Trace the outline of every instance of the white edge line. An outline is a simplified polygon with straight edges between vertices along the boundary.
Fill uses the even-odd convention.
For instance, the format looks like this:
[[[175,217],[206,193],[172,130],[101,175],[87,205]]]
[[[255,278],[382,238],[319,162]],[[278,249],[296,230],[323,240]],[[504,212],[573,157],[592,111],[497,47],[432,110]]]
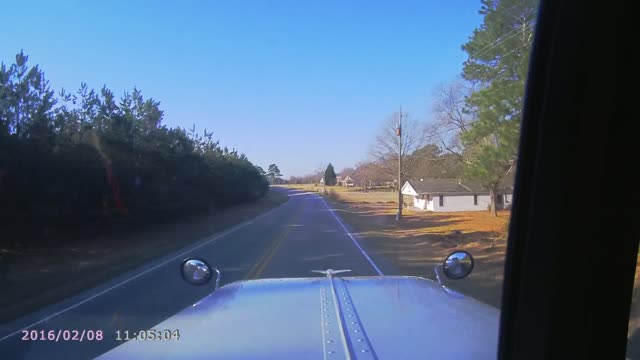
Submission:
[[[324,199],[320,197],[321,200],[336,220],[342,227],[347,235],[350,237],[353,242],[377,273],[380,276],[384,276],[381,270],[380,270],[354,237],[347,229],[340,219],[335,214],[333,209],[330,208]]]
[[[21,329],[0,338],[0,341],[3,341],[18,334],[22,331],[33,327],[49,320],[57,316],[75,308],[104,294],[146,274],[179,258],[193,251],[211,243],[252,223],[257,220],[262,218],[281,208],[286,202],[269,211],[235,226],[207,240],[202,243],[180,253],[138,274],[120,282],[94,295],[54,313],[38,321],[26,326]]]

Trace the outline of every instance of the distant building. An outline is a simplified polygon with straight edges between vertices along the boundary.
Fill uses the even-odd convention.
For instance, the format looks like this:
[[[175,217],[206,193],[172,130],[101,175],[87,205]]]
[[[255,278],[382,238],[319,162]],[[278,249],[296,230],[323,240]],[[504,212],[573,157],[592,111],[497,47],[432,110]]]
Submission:
[[[476,211],[487,210],[490,205],[490,200],[489,191],[484,188],[478,183],[471,181],[460,181],[456,179],[443,179],[423,178],[419,179],[406,181],[401,190],[402,194],[414,197],[414,207],[418,209],[439,212],[470,211]],[[500,209],[511,208],[513,188],[512,182],[506,181],[500,185],[496,194],[496,208]]]
[[[354,186],[354,182],[352,178],[348,175],[343,178],[341,176],[337,177],[337,184],[339,184],[341,186],[348,187],[352,187]]]

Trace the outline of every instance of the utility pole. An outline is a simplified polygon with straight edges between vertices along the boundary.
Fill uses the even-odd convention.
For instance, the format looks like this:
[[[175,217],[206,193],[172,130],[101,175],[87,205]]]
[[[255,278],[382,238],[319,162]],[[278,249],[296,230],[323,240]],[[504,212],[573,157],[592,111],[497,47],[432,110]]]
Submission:
[[[403,114],[402,112],[402,108],[400,107],[398,126],[397,125],[396,133],[398,137],[399,148],[398,149],[398,193],[398,210],[396,218],[399,222],[402,216],[403,202],[403,196],[401,191],[402,185],[402,118]]]

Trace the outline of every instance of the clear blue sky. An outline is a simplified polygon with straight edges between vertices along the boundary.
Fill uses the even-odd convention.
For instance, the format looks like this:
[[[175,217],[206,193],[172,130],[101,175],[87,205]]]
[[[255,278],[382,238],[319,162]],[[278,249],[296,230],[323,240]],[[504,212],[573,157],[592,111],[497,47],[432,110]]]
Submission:
[[[277,163],[285,176],[308,174],[319,165],[332,162],[338,170],[365,158],[381,123],[400,106],[421,120],[428,121],[430,95],[436,86],[457,76],[466,57],[460,47],[483,19],[478,14],[479,0],[353,1],[342,0],[326,1],[84,1],[41,1],[12,1],[3,4],[0,15],[3,31],[0,49],[0,60],[10,64],[21,48],[29,55],[31,64],[39,64],[55,89],[77,90],[82,80],[95,89],[105,84],[118,95],[137,86],[145,96],[159,100],[165,113],[164,124],[212,130],[221,143],[245,153],[256,164],[266,168],[271,163]]]

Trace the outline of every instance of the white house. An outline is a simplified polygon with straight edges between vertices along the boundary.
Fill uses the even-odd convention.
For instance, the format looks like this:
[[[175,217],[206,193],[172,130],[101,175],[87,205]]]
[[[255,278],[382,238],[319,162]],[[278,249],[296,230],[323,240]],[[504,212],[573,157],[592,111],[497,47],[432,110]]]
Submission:
[[[489,191],[485,189],[477,183],[469,181],[462,182],[456,179],[444,179],[422,178],[422,179],[406,181],[401,190],[402,194],[413,196],[414,200],[414,207],[418,209],[439,212],[468,211],[476,211],[487,210],[490,205],[490,200]],[[507,180],[505,183],[500,185],[496,197],[496,205],[498,209],[510,208],[512,201],[513,187]]]
[[[345,187],[350,187],[354,186],[354,182],[352,178],[348,175],[347,174],[344,178],[340,177],[337,177],[341,179],[336,181],[338,182],[337,183]]]

